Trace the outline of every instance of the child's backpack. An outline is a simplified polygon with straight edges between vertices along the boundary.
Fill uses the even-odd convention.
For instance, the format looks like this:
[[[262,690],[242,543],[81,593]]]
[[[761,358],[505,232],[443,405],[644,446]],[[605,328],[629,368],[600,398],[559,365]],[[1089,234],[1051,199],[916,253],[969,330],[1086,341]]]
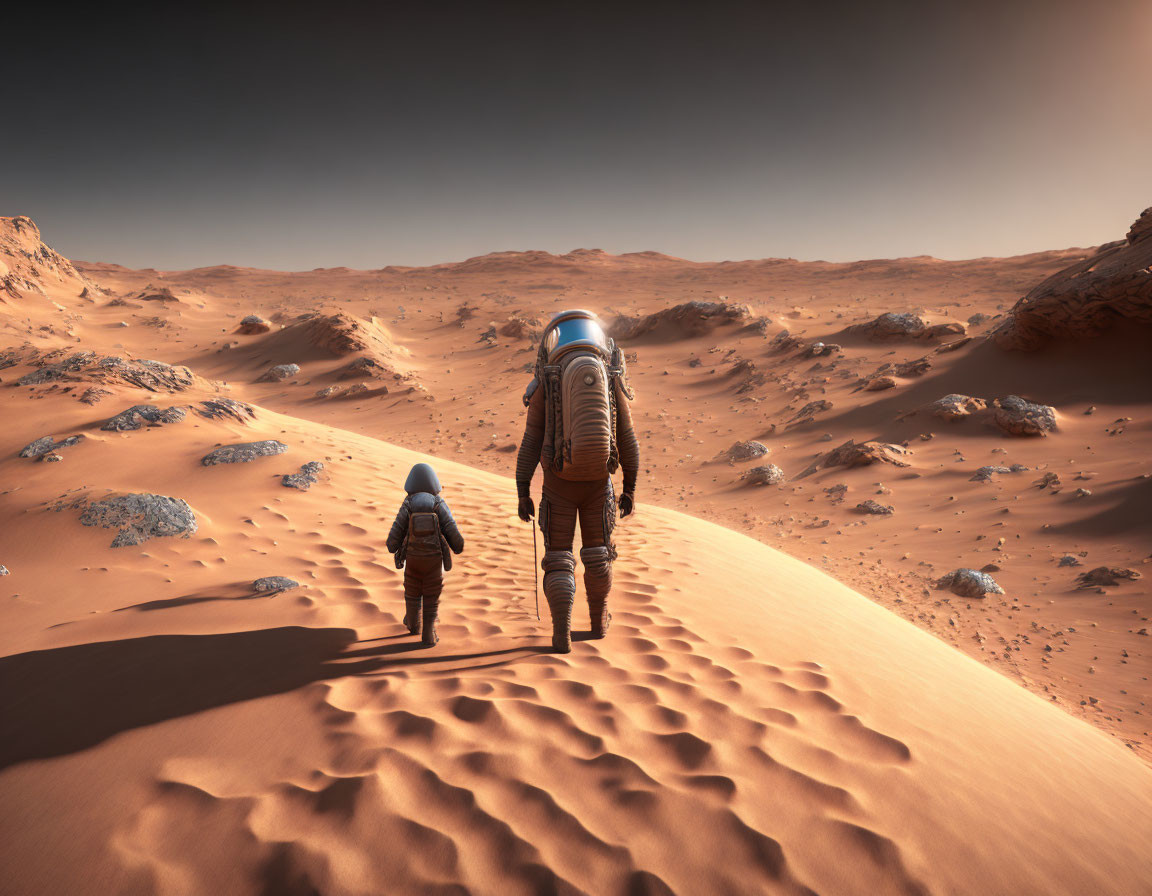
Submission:
[[[411,511],[409,518],[408,534],[405,540],[405,559],[410,556],[441,557],[445,570],[450,570],[452,566],[451,553],[441,532],[438,514],[434,511],[426,512]],[[437,505],[440,499],[436,497]]]
[[[573,481],[594,481],[612,474],[620,467],[616,439],[617,402],[631,397],[626,380],[623,354],[613,340],[602,337],[604,349],[592,346],[584,346],[549,355],[548,338],[542,339],[536,370],[537,387],[545,388],[545,432],[540,464],[563,479]]]

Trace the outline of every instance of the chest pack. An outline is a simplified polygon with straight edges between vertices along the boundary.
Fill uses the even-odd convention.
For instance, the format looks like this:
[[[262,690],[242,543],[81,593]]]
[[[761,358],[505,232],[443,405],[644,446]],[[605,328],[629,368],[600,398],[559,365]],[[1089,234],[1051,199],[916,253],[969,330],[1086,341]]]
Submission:
[[[577,350],[566,353],[554,363],[537,363],[538,387],[545,389],[545,433],[541,456],[541,466],[568,481],[593,481],[612,474],[619,468],[616,432],[617,418],[617,402],[628,397],[622,351],[609,339],[608,361],[596,350]]]

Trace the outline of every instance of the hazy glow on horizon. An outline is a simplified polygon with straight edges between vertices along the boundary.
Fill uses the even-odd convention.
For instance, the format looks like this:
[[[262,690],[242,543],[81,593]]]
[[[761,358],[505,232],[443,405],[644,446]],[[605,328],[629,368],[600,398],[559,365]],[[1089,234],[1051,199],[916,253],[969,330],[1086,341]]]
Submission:
[[[217,18],[203,11],[160,11],[131,25],[103,20],[98,10],[63,38],[27,26],[7,68],[18,83],[7,104],[8,132],[0,149],[0,214],[26,214],[38,221],[48,242],[70,257],[172,269],[223,263],[284,269],[430,264],[508,249],[658,251],[703,261],[777,256],[837,260],[926,254],[959,258],[1091,245],[1118,238],[1152,198],[1152,135],[1148,62],[1152,57],[1152,0],[1013,0],[931,5],[904,0],[866,6],[719,2],[690,10],[671,5],[582,6],[580,15],[516,4],[401,13],[326,6],[324,19],[283,6]]]

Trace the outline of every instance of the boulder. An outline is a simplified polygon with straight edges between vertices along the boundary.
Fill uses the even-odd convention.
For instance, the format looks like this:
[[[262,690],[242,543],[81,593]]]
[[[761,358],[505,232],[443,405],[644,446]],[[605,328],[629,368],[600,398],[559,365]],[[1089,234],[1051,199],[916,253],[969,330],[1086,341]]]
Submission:
[[[1065,554],[1058,560],[1058,566],[1063,567],[1073,567],[1082,565],[1081,560],[1076,556],[1069,554]]]
[[[865,391],[880,391],[892,388],[897,385],[895,377],[885,375],[871,378],[864,387]]]
[[[773,464],[767,464],[749,469],[740,477],[742,481],[755,486],[775,485],[784,481],[785,476],[781,468]]]
[[[894,513],[894,507],[887,505],[883,505],[871,499],[868,499],[858,504],[855,509],[860,513],[874,515],[890,515]]]
[[[18,453],[21,458],[40,458],[50,455],[59,449],[72,446],[84,440],[86,436],[78,434],[57,441],[52,436],[44,436],[28,444]]]
[[[500,334],[511,338],[526,339],[534,343],[540,339],[544,328],[544,321],[538,318],[512,317],[500,328]]]
[[[961,568],[949,573],[937,581],[937,589],[948,589],[959,596],[975,598],[983,598],[987,593],[1003,594],[1004,590],[999,586],[991,576],[984,572],[966,568]]]
[[[1020,464],[1014,464],[1010,466],[998,465],[988,465],[978,468],[969,481],[974,481],[987,482],[992,481],[994,475],[1024,472],[1029,468]]]
[[[261,441],[224,446],[217,448],[201,459],[202,465],[207,466],[251,462],[257,458],[282,454],[288,449],[284,443],[274,440]]]
[[[307,490],[318,481],[318,475],[324,468],[324,464],[319,461],[312,461],[302,465],[299,472],[282,476],[282,485],[301,490]]]
[[[138,430],[146,424],[152,424],[156,425],[183,421],[187,415],[184,407],[171,407],[163,409],[153,405],[136,405],[116,415],[103,424],[101,429],[105,431],[115,431],[120,432]]]
[[[189,368],[146,359],[128,360],[114,356],[101,356],[91,351],[81,351],[55,361],[60,352],[49,353],[43,360],[54,359],[16,381],[18,385],[37,385],[52,382],[75,382],[90,381],[105,384],[125,384],[157,392],[164,391],[169,392],[182,391],[196,385],[197,379]]]
[[[949,394],[928,405],[929,412],[940,419],[951,420],[960,419],[987,408],[987,403],[981,399],[959,394]]]
[[[1011,395],[995,401],[994,422],[1007,434],[1022,436],[1043,436],[1058,429],[1055,408],[1031,402],[1017,396]]]
[[[79,521],[84,525],[119,529],[110,546],[115,547],[137,545],[152,537],[163,537],[179,535],[185,537],[197,531],[197,523],[191,507],[184,500],[153,494],[140,493],[114,496],[86,504]]]
[[[299,365],[292,363],[275,365],[267,371],[259,378],[258,382],[281,382],[290,378],[298,374],[300,370]]]
[[[259,578],[252,583],[252,591],[259,593],[276,593],[293,589],[299,587],[299,583],[292,579],[281,576],[271,576]]]
[[[1152,324],[1152,207],[1138,217],[1124,239],[1104,244],[1091,256],[1064,269],[1041,282],[1016,303],[1005,320],[990,336],[1003,349],[1034,352],[1055,340],[1084,340],[1097,337],[1108,330],[1129,323]]]
[[[761,442],[754,440],[736,442],[722,455],[731,462],[740,462],[760,458],[770,453],[770,449]]]
[[[746,324],[752,317],[751,310],[746,305],[723,302],[690,301],[645,316],[636,318],[620,317],[610,326],[609,335],[618,340],[627,341],[649,336],[661,337],[670,340],[684,339],[706,335],[725,325]]]

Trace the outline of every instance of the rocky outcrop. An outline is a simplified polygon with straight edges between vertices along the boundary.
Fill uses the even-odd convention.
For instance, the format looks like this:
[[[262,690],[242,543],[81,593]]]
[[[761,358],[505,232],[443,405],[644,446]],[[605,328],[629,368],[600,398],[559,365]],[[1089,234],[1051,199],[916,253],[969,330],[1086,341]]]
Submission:
[[[511,338],[526,339],[534,343],[539,341],[544,328],[544,322],[538,318],[526,318],[513,316],[499,330],[500,334]]]
[[[853,325],[846,329],[849,334],[875,341],[882,341],[902,339],[938,339],[956,335],[965,335],[966,327],[958,322],[946,322],[930,325],[920,315],[910,312],[886,312],[869,321]]]
[[[259,593],[276,593],[293,589],[299,587],[299,583],[293,579],[281,576],[271,576],[259,578],[252,583],[252,591]]]
[[[1062,270],[1040,283],[1016,303],[1006,319],[990,336],[1001,347],[1009,350],[1032,351],[1040,349],[1054,340],[1082,340],[1095,337],[1124,322],[1152,324],[1152,207],[1140,215],[1124,239],[1102,245],[1094,255]]]
[[[746,324],[753,316],[747,305],[724,302],[689,301],[642,317],[620,317],[610,326],[609,335],[618,340],[627,341],[648,337],[676,340],[701,336],[727,325]]]
[[[870,498],[856,505],[856,511],[863,514],[872,515],[890,515],[894,513],[894,508],[889,505],[883,505]]]
[[[96,382],[108,385],[120,384],[134,386],[155,392],[173,392],[186,390],[197,384],[198,379],[188,367],[174,366],[151,360],[133,360],[112,356],[102,356],[90,350],[69,354],[62,351],[54,351],[36,358],[39,368],[17,379],[18,385],[36,385],[54,382]],[[201,379],[198,383],[203,386],[210,385]]]
[[[949,394],[928,405],[927,409],[932,415],[945,420],[955,420],[969,416],[973,413],[987,409],[987,403],[983,399],[957,394]]]
[[[318,460],[302,464],[298,473],[287,474],[282,477],[282,486],[289,487],[305,491],[318,481],[318,475],[324,468],[324,464]]]
[[[61,448],[70,447],[83,441],[86,437],[80,433],[57,441],[52,436],[44,436],[26,445],[19,453],[20,457],[33,459],[46,457]]]
[[[1023,436],[1044,435],[1057,430],[1057,421],[1055,408],[1027,401],[1017,396],[1010,396],[995,401],[994,421],[1006,434]]]
[[[269,332],[273,328],[270,322],[258,315],[252,314],[243,318],[236,331],[240,335],[257,335]]]
[[[259,377],[258,382],[282,382],[297,375],[300,370],[299,364],[291,363],[287,363],[274,366]]]
[[[101,426],[101,430],[121,432],[137,430],[146,425],[156,425],[179,422],[185,419],[187,413],[185,408],[176,406],[162,409],[154,405],[136,405],[116,415],[107,421]]]
[[[257,416],[253,406],[244,402],[229,398],[215,398],[202,401],[191,409],[198,415],[206,419],[217,420],[232,420],[238,422],[245,423]]]
[[[1082,588],[1089,587],[1118,586],[1121,581],[1134,581],[1142,578],[1142,574],[1133,569],[1114,567],[1100,566],[1081,574],[1077,578]]]
[[[23,216],[0,217],[0,302],[17,300],[27,293],[45,294],[54,288],[65,289],[72,295],[82,295],[87,290],[86,298],[100,291],[99,287],[77,270],[69,260],[45,244],[38,227],[30,218]]]
[[[937,589],[947,589],[960,596],[974,598],[983,598],[987,593],[1003,594],[1005,590],[988,574],[981,571],[965,568],[961,568],[944,575],[937,583]]]
[[[254,442],[234,444],[217,448],[201,459],[202,466],[210,466],[224,464],[248,463],[260,457],[275,456],[283,453],[288,449],[285,444],[276,440],[266,440]]]
[[[994,475],[1006,474],[1023,472],[1029,469],[1025,466],[1020,464],[1013,464],[1009,466],[999,465],[988,465],[978,468],[969,481],[989,482],[993,480]]]
[[[784,481],[785,475],[783,471],[778,465],[768,464],[754,467],[748,470],[740,477],[742,481],[754,486],[776,485]]]
[[[798,425],[810,422],[814,419],[817,414],[831,409],[833,406],[832,402],[825,399],[820,399],[806,404],[786,422],[790,425]]]
[[[190,506],[184,500],[158,495],[141,493],[114,496],[87,504],[80,515],[80,521],[83,525],[119,529],[110,546],[115,547],[137,545],[153,537],[181,536],[186,537],[197,531],[197,522]]]
[[[853,467],[882,463],[886,463],[899,467],[909,467],[910,463],[906,458],[911,452],[902,446],[874,441],[859,443],[849,440],[816,460],[799,476],[804,477],[820,469],[840,466]]]

